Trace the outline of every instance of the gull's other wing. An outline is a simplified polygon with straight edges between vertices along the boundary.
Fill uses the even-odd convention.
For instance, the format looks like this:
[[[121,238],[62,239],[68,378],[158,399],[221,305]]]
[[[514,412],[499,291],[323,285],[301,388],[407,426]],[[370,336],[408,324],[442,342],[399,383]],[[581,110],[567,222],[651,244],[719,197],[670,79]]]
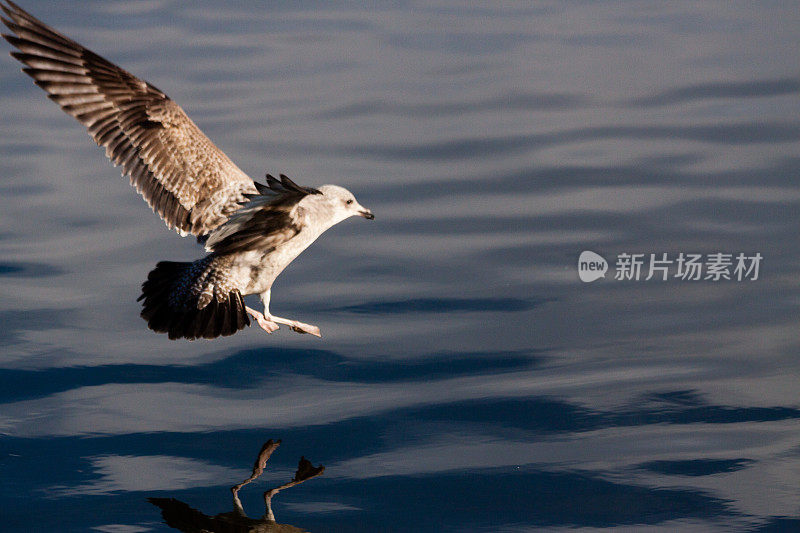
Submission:
[[[0,6],[7,17],[1,20],[14,34],[2,36],[19,50],[10,54],[27,66],[23,70],[67,113],[83,124],[97,144],[105,148],[107,156],[129,176],[131,183],[167,225],[182,234],[206,235],[238,208],[246,193],[256,193],[253,181],[207,138],[178,105],[159,89],[124,70],[49,27],[10,1]]]
[[[279,181],[271,175],[267,175],[267,186],[256,183],[258,194],[247,195],[251,201],[232,215],[226,222],[211,233],[206,244],[206,250],[219,254],[229,254],[253,250],[257,250],[268,253],[300,232],[306,222],[305,209],[297,204],[307,195],[322,194],[316,189],[297,185],[285,175],[281,175]]]

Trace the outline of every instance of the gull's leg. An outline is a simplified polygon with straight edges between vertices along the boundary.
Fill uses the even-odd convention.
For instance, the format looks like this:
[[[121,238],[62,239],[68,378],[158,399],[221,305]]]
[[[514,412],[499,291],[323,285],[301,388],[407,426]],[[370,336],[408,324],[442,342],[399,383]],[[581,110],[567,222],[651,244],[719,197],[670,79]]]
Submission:
[[[316,326],[275,316],[270,313],[269,308],[271,290],[268,290],[261,294],[261,299],[264,305],[264,315],[265,319],[275,323],[283,324],[289,326],[294,331],[300,333],[307,333],[321,338],[321,334],[320,329]]]
[[[269,317],[265,317],[265,315],[246,306],[246,312],[252,316],[253,316],[261,328],[265,330],[266,332],[271,333],[279,329],[279,326],[273,321]]]

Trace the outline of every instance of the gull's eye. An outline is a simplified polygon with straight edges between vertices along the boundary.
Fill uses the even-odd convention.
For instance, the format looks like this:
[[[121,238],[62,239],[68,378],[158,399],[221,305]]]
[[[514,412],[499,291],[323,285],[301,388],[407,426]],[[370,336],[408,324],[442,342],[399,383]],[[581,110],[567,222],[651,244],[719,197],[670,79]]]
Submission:
[[[351,205],[353,202],[353,200],[352,199],[348,199],[346,202],[347,205]]]

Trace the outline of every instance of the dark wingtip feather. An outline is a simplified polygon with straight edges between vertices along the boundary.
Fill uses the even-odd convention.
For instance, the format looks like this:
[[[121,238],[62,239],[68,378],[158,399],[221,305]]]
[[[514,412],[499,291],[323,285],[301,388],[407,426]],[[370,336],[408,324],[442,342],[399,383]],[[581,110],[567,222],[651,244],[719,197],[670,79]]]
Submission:
[[[267,184],[269,188],[276,192],[282,192],[283,188],[280,181],[278,181],[275,177],[270,174],[266,174]]]
[[[271,190],[271,188],[267,185],[262,184],[257,182],[253,182],[259,194],[269,194]]]
[[[280,181],[284,188],[298,192],[301,192],[301,188],[289,178],[284,174],[280,174]]]
[[[322,194],[320,190],[310,187],[304,187],[297,184],[285,175],[284,174],[280,174],[281,183],[285,189],[291,191],[299,193],[304,195],[313,194]]]
[[[253,181],[253,185],[255,186],[257,193],[243,193],[245,201],[240,203],[245,204],[251,200],[260,196],[270,195],[274,194],[275,190],[268,185]]]
[[[273,195],[277,192],[279,195],[304,196],[311,194],[322,194],[319,190],[311,187],[304,187],[297,184],[285,175],[280,173],[280,180],[270,174],[266,174],[265,177],[267,182],[266,185],[256,182],[253,183],[256,189],[257,193],[244,193],[243,195],[246,201],[244,203],[260,196]]]

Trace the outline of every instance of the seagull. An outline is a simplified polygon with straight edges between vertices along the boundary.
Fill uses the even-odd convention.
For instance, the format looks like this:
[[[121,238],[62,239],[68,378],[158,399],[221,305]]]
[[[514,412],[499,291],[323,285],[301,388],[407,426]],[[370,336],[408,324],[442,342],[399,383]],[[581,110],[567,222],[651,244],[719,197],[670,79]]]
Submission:
[[[168,334],[170,339],[214,338],[231,335],[250,325],[250,315],[268,334],[277,330],[282,323],[297,332],[321,336],[319,327],[273,315],[269,310],[271,288],[277,276],[327,229],[352,216],[374,219],[372,212],[360,205],[351,192],[337,185],[323,185],[317,188],[300,186],[283,174],[276,178],[268,174],[264,185],[253,181],[210,141],[180,107],[160,89],[126,71],[41,22],[10,0],[0,3],[2,21],[14,35],[1,35],[18,50],[10,54],[26,66],[22,69],[67,113],[79,121],[111,160],[168,227],[183,236],[192,235],[205,245],[206,256],[193,262],[159,262],[142,285],[142,316],[153,331]],[[258,294],[265,309],[262,313],[245,305],[243,296]]]

